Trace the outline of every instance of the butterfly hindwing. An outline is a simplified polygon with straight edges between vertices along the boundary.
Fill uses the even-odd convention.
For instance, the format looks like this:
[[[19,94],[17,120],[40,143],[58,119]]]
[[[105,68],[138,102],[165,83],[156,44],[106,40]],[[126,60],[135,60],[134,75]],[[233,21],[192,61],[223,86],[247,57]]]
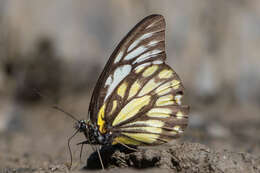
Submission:
[[[178,137],[183,131],[187,125],[188,117],[188,106],[181,105],[181,100],[183,93],[183,87],[180,79],[176,73],[164,62],[166,58],[165,49],[165,22],[163,16],[159,15],[152,15],[147,17],[137,24],[126,36],[120,43],[110,57],[99,79],[92,95],[89,111],[90,119],[93,123],[98,125],[100,133],[104,134],[108,132],[114,135],[113,143],[120,143],[136,145],[152,145],[164,143]]]
[[[165,64],[160,64],[158,65],[151,65],[145,68],[140,72],[133,71],[117,88],[116,92],[108,103],[108,107],[105,118],[108,127],[111,127],[112,133],[121,134],[114,141],[120,140],[124,142],[128,139],[127,141],[132,140],[144,145],[152,145],[164,143],[178,137],[183,132],[187,125],[187,121],[188,107],[181,105],[181,98],[183,94],[183,87],[178,76],[170,67]],[[123,95],[120,94],[123,87],[124,89]],[[134,76],[135,81],[131,78]]]

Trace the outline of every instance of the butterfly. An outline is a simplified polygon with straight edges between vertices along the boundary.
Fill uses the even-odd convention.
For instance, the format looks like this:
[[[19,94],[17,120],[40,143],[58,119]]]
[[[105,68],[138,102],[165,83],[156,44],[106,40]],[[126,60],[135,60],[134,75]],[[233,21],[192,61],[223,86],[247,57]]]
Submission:
[[[184,93],[184,88],[180,78],[172,68],[165,63],[166,56],[165,49],[165,18],[161,15],[150,15],[137,24],[123,39],[116,48],[110,57],[101,74],[94,89],[89,108],[89,120],[79,120],[76,125],[77,132],[81,132],[85,135],[86,139],[82,144],[101,145],[112,145],[117,144],[139,146],[151,146],[163,144],[175,139],[182,135],[188,123],[189,106],[182,104],[181,100]]]

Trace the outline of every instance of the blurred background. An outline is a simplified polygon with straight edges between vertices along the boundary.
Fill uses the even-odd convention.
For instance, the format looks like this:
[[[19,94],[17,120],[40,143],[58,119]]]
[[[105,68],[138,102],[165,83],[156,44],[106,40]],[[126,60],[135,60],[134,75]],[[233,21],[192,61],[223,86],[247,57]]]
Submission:
[[[0,154],[0,166],[21,167],[31,162],[34,166],[68,162],[67,138],[73,133],[73,120],[50,107],[57,104],[80,119],[86,119],[90,97],[96,81],[110,55],[116,46],[125,35],[135,24],[148,15],[156,13],[164,15],[167,24],[166,37],[167,62],[180,75],[186,89],[185,102],[191,106],[190,121],[187,132],[182,140],[201,143],[216,149],[227,149],[239,152],[247,152],[260,155],[260,46],[260,0],[248,0],[188,1],[166,0],[162,1],[150,0],[127,0],[123,1],[117,0],[106,1],[74,0],[40,1],[0,0]],[[78,159],[79,148],[74,144],[85,139],[80,134],[72,143],[73,156]],[[83,153],[84,160],[93,151],[87,146]],[[37,95],[35,89],[39,90],[43,97]]]

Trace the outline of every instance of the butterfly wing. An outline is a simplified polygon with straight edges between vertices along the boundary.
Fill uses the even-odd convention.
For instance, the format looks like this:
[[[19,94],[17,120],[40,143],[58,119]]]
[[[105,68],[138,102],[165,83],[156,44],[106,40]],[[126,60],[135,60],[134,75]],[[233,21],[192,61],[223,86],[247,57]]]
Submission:
[[[152,145],[164,143],[177,137],[181,134],[187,125],[188,106],[182,106],[180,100],[183,94],[183,87],[179,77],[169,66],[164,63],[166,57],[165,50],[165,22],[163,16],[159,15],[151,15],[144,19],[134,27],[120,43],[109,59],[98,81],[92,97],[89,111],[91,121],[99,126],[99,132],[104,133],[110,131],[115,137],[113,143],[121,143],[137,145]]]
[[[97,114],[102,106],[112,94],[116,87],[126,76],[130,74],[131,70],[141,65],[147,65],[144,63],[158,60],[158,61],[164,61],[165,57],[165,23],[164,18],[160,15],[152,15],[147,17],[140,22],[125,36],[111,55],[100,76],[94,89],[89,108],[89,115],[92,122],[97,122]]]
[[[187,105],[182,105],[181,100],[183,93],[183,87],[177,74],[167,65],[163,63],[164,64],[152,64],[142,69],[141,71],[137,70],[132,71],[130,75],[126,77],[118,87],[115,94],[114,93],[110,100],[106,105],[105,116],[105,120],[107,123],[107,127],[113,134],[117,134],[114,143],[118,142],[123,143],[137,145],[153,145],[165,143],[175,138],[179,137],[187,126],[189,109]]]

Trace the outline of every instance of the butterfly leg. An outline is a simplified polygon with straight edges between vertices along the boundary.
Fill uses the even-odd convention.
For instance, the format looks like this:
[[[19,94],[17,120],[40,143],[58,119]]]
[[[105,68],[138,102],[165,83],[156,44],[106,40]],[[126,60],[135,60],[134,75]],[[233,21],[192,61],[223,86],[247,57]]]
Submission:
[[[87,140],[77,143],[77,145],[81,145],[80,156],[80,161],[81,163],[82,152],[84,143],[85,144],[89,144],[91,147],[94,153],[95,150],[96,152],[96,150],[91,143]]]
[[[82,149],[84,144],[90,144],[92,148],[92,150],[97,152],[98,154],[99,159],[103,170],[104,170],[104,166],[100,152],[100,148],[95,147],[87,140],[85,141],[84,141],[77,143],[77,145],[81,145],[80,160],[81,160],[82,153]]]
[[[88,140],[87,140],[85,141],[83,141],[76,144],[79,145],[90,144]]]
[[[81,144],[80,155],[80,163],[82,163],[81,157],[82,159],[82,153],[84,144]]]
[[[100,152],[101,149],[101,145],[98,149],[96,146],[96,151],[97,151],[100,162],[103,170],[105,170],[104,167],[104,166]]]

